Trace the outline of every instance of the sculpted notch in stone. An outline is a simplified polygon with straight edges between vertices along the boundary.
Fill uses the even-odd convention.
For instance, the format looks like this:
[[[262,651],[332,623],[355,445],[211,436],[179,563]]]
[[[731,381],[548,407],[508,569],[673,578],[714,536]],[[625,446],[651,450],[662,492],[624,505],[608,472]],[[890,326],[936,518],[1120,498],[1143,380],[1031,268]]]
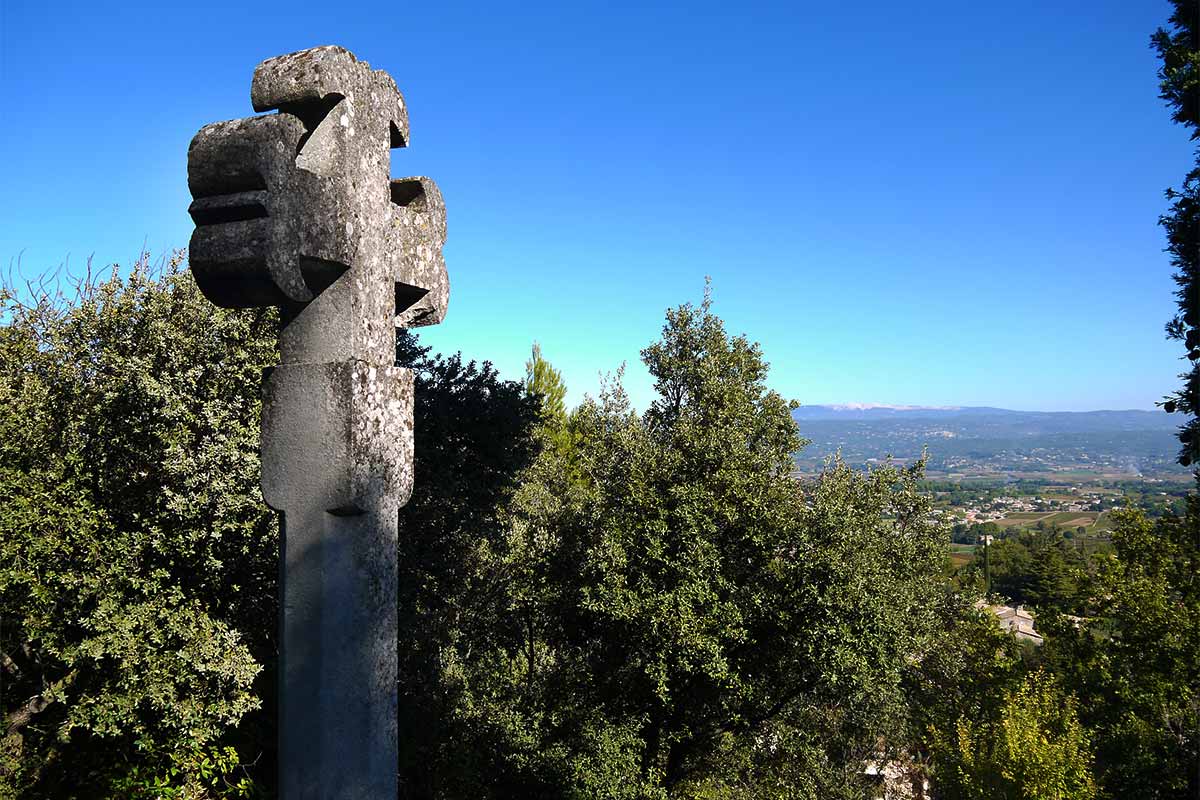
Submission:
[[[435,183],[424,177],[390,180],[390,149],[408,145],[408,118],[404,100],[392,79],[339,47],[323,47],[266,60],[255,70],[251,91],[254,109],[277,113],[207,125],[192,139],[187,166],[195,224],[189,259],[199,287],[212,302],[223,307],[281,306],[280,365],[266,372],[262,423],[262,485],[266,503],[281,511],[280,794],[284,799],[396,797],[397,512],[413,490],[412,374],[395,365],[395,327],[439,323],[446,310],[450,290],[441,250],[446,237],[445,206]]]

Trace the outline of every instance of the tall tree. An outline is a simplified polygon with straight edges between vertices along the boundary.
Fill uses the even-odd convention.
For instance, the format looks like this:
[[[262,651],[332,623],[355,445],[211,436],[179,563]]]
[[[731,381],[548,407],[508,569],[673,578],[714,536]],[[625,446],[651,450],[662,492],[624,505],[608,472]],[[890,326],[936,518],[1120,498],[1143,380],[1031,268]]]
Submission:
[[[567,410],[565,404],[566,386],[563,381],[561,372],[555,368],[543,357],[540,344],[534,342],[530,358],[525,365],[526,369],[525,388],[528,393],[539,398],[544,416],[558,423],[565,423],[567,415]]]
[[[547,447],[525,478],[513,510],[513,532],[489,573],[501,599],[489,640],[462,641],[445,660],[462,698],[458,713],[476,734],[474,785],[447,796],[646,797],[865,797],[863,765],[904,718],[901,674],[932,628],[927,600],[938,582],[945,537],[930,524],[928,502],[917,489],[918,472],[888,468],[864,475],[834,464],[820,481],[804,487],[791,477],[793,453],[803,444],[785,400],[766,386],[768,368],[756,344],[728,334],[706,301],[670,310],[661,340],[641,353],[656,383],[657,399],[643,414],[636,413],[617,380],[568,416],[575,443],[566,453]],[[531,614],[536,642],[528,647]]]
[[[1168,250],[1176,273],[1178,312],[1165,328],[1169,337],[1183,342],[1191,367],[1181,376],[1184,385],[1168,397],[1163,406],[1169,411],[1178,411],[1190,417],[1181,428],[1179,435],[1182,445],[1178,461],[1184,465],[1200,464],[1200,153],[1198,149],[1196,163],[1186,176],[1180,188],[1166,191],[1171,208],[1160,220],[1167,234]],[[1168,27],[1159,29],[1152,37],[1152,45],[1160,57],[1160,95],[1172,110],[1172,120],[1189,128],[1192,140],[1200,139],[1200,5],[1193,0],[1172,0],[1174,8]]]

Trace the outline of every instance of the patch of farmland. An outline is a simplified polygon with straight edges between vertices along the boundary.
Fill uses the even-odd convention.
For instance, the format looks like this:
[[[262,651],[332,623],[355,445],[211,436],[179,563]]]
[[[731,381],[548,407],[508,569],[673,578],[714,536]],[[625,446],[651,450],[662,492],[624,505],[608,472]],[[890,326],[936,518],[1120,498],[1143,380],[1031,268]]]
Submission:
[[[953,568],[957,569],[971,562],[974,557],[976,546],[971,544],[951,543],[949,557]]]
[[[1067,511],[1053,514],[1045,520],[1046,525],[1055,524],[1064,527],[1069,527],[1088,526],[1094,524],[1100,512],[1089,512]]]
[[[1039,512],[1019,512],[1010,514],[1003,518],[993,521],[1002,528],[1011,527],[1030,527],[1036,524],[1037,522],[1054,515],[1053,513]]]

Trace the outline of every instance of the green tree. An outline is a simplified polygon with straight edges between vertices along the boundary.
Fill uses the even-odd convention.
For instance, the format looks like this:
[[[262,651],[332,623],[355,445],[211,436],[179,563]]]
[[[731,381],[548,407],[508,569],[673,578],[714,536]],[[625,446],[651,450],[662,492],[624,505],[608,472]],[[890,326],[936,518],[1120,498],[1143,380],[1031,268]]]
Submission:
[[[464,719],[463,706],[469,704],[458,671],[459,648],[466,654],[494,647],[509,609],[503,604],[503,588],[512,580],[511,563],[499,563],[493,554],[504,550],[509,529],[505,510],[539,447],[540,399],[527,393],[520,382],[502,380],[490,363],[463,362],[460,356],[433,356],[404,330],[398,334],[398,363],[414,368],[416,400],[414,423],[416,485],[410,502],[401,510],[400,577],[399,717],[401,794],[405,797],[470,796],[470,775],[491,770],[492,744]]]
[[[567,412],[565,404],[566,387],[560,371],[554,368],[542,355],[540,346],[536,341],[532,347],[531,358],[525,363],[526,371],[525,386],[526,392],[539,398],[544,417],[558,425],[566,424]]]
[[[568,412],[565,405],[566,387],[560,371],[555,368],[543,357],[540,345],[535,342],[532,347],[531,357],[526,363],[525,391],[538,400],[540,412],[537,436],[540,446],[554,451],[555,468],[567,468],[573,475],[578,467],[571,455],[579,434],[573,424],[573,415]],[[523,483],[537,483],[532,473]]]
[[[9,287],[0,293],[0,518],[0,648],[3,657],[5,727],[0,768],[0,796],[84,797],[127,796],[130,775],[155,776],[177,771],[180,785],[205,786],[202,764],[234,766],[218,742],[228,729],[260,704],[253,684],[273,646],[275,605],[275,563],[257,554],[274,549],[278,530],[259,496],[257,450],[259,399],[252,387],[273,357],[273,314],[217,310],[203,299],[175,259],[161,277],[142,259],[126,279],[83,280],[74,294],[34,290],[23,303]]]
[[[1076,717],[1076,702],[1048,673],[1034,672],[1015,688],[1006,690],[997,713],[976,719],[963,715],[950,732],[935,731],[933,742],[934,783],[939,796],[949,800],[1091,800],[1097,793],[1090,769],[1090,746],[1088,736]]]
[[[461,640],[443,655],[445,681],[455,683],[473,762],[456,774],[457,789],[445,796],[664,797],[865,796],[864,762],[878,754],[881,738],[902,733],[905,712],[901,675],[934,628],[927,600],[936,590],[946,534],[930,525],[929,502],[918,490],[919,470],[887,468],[863,475],[835,462],[813,485],[801,486],[790,475],[800,440],[787,402],[766,387],[767,367],[756,345],[727,333],[706,299],[700,307],[685,305],[668,312],[662,338],[641,354],[656,383],[657,399],[643,414],[635,413],[617,379],[567,417],[576,440],[568,455],[545,447],[517,495],[506,549],[480,557],[482,582],[496,587],[500,611],[488,628],[489,639]]]
[[[1196,162],[1186,176],[1180,188],[1166,191],[1171,209],[1159,220],[1166,232],[1169,252],[1177,286],[1178,313],[1166,326],[1168,337],[1184,342],[1186,356],[1192,362],[1189,370],[1182,375],[1183,386],[1169,396],[1163,404],[1167,411],[1179,411],[1190,417],[1181,429],[1179,436],[1182,446],[1179,459],[1183,465],[1200,464],[1200,150]],[[1193,0],[1171,0],[1174,8],[1167,28],[1161,28],[1152,36],[1152,44],[1162,62],[1159,70],[1160,96],[1172,110],[1172,119],[1189,129],[1192,140],[1200,139],[1200,20]]]

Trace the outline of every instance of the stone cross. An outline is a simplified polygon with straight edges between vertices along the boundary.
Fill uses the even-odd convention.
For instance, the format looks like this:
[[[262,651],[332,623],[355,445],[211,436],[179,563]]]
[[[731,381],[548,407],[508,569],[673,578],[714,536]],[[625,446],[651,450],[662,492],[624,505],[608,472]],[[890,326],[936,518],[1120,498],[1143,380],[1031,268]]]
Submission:
[[[395,327],[439,323],[447,307],[449,286],[441,251],[445,238],[445,209],[437,187],[429,178],[390,179],[390,149],[407,146],[409,130],[405,103],[392,78],[339,47],[321,47],[263,61],[255,71],[250,92],[254,110],[275,113],[207,125],[195,135],[188,153],[188,176],[195,228],[190,245],[190,267],[203,294],[221,307],[280,306],[280,365],[265,371],[262,422],[262,488],[267,504],[282,512],[279,755],[281,799],[397,797],[397,512],[410,496],[413,480],[413,380],[410,371],[395,366]]]

